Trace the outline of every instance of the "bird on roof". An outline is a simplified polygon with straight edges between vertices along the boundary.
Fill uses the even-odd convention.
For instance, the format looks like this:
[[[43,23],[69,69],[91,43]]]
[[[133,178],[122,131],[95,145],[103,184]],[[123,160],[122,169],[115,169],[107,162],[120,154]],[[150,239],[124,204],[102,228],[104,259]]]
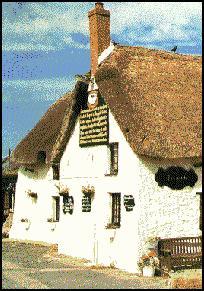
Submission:
[[[113,40],[111,40],[111,42],[114,46],[120,44],[118,43]]]
[[[177,46],[175,46],[170,50],[173,51],[175,53],[177,49]]]

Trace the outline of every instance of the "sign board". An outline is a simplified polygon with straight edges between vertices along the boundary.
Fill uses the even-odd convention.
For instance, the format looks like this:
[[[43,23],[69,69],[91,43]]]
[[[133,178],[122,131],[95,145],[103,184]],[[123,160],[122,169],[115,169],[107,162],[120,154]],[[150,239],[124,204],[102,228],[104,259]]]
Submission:
[[[82,212],[90,212],[91,210],[91,197],[89,196],[83,196],[82,201]]]
[[[95,145],[105,145],[109,143],[109,113],[108,115],[109,110],[107,105],[103,105],[103,106],[96,107],[95,109],[91,110],[82,110],[80,114],[80,130],[79,145],[82,147],[90,146]]]
[[[126,211],[132,211],[134,206],[135,206],[134,197],[131,195],[124,195],[124,205],[126,209]]]
[[[187,170],[184,168],[175,166],[171,166],[166,169],[160,168],[158,170],[156,174],[155,175],[155,181],[159,184],[157,185],[161,187],[166,186],[174,190],[180,190],[187,186],[193,187],[197,181],[198,180],[198,176],[197,175],[193,169]]]
[[[68,213],[72,214],[73,212],[74,204],[74,200],[72,196],[63,196],[63,211],[65,214]]]

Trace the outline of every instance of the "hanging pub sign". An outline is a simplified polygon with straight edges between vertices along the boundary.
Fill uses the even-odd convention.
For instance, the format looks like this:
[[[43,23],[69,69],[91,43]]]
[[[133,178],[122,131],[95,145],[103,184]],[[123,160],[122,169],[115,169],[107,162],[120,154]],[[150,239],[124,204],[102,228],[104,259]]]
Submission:
[[[132,211],[134,206],[135,206],[134,197],[131,195],[124,195],[124,205],[126,209],[126,211]]]
[[[82,201],[82,212],[91,212],[91,197],[89,196],[83,196]]]
[[[159,168],[156,174],[155,175],[155,181],[159,183],[157,184],[162,187],[164,186],[168,186],[170,188],[174,190],[180,190],[187,186],[193,187],[197,181],[198,180],[198,176],[197,175],[193,169],[187,170],[181,167],[172,166],[166,169],[160,168]]]
[[[82,110],[80,114],[80,130],[79,145],[82,147],[90,146],[95,145],[105,145],[109,143],[109,113],[108,115],[109,110],[107,105],[103,105],[103,106],[96,107],[95,109],[91,110]]]
[[[73,212],[74,204],[74,200],[73,196],[71,196],[65,195],[67,196],[63,196],[63,212],[64,214],[68,213],[72,214]]]

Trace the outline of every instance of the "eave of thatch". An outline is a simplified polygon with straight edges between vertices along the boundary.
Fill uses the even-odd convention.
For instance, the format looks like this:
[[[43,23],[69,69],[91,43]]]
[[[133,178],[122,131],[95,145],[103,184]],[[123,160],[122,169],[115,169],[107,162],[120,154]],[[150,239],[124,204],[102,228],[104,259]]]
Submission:
[[[164,158],[197,157],[201,157],[201,96],[202,92],[201,73],[201,66],[202,58],[198,56],[194,56],[180,55],[163,51],[154,50],[138,47],[133,47],[117,46],[110,56],[100,65],[96,75],[96,81],[102,94],[109,106],[126,139],[135,153],[147,156]]]
[[[37,157],[39,151],[46,151],[46,163],[49,164],[54,162],[58,162],[62,154],[64,148],[64,144],[68,141],[74,127],[76,119],[80,111],[82,104],[86,98],[87,92],[87,84],[80,81],[76,83],[75,89],[71,92],[66,94],[56,101],[47,111],[36,125],[17,146],[13,152],[11,156],[12,162],[19,166],[33,166],[37,164]],[[85,99],[82,100],[82,94]]]
[[[18,172],[18,167],[15,163],[15,166],[11,161],[9,156],[8,156],[2,159],[2,177],[6,177],[17,176]]]

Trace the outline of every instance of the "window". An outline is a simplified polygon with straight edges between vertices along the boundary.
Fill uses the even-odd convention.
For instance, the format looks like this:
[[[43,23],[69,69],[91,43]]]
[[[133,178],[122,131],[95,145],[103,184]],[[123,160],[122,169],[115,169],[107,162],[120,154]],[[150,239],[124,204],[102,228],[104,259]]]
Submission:
[[[56,165],[52,165],[53,173],[53,180],[59,180],[59,166],[57,163]]]
[[[199,206],[200,210],[199,223],[199,228],[202,232],[202,192],[196,192],[196,195],[197,193],[200,197],[199,198]]]
[[[200,195],[200,216],[199,227],[201,231],[202,229],[202,195]]]
[[[118,143],[110,143],[109,146],[109,168],[110,166],[109,173],[107,174],[112,175],[117,175],[118,173]]]
[[[121,212],[120,214],[121,208],[121,194],[119,193],[112,193],[112,215],[111,224],[116,227],[120,227],[120,222]]]
[[[53,220],[55,221],[59,221],[60,209],[60,197],[53,197]]]
[[[46,152],[44,151],[39,151],[37,157],[37,161],[41,163],[45,163],[46,161]]]
[[[202,192],[197,192],[198,195],[199,193],[200,199],[200,211],[199,224],[199,228],[202,232]]]

